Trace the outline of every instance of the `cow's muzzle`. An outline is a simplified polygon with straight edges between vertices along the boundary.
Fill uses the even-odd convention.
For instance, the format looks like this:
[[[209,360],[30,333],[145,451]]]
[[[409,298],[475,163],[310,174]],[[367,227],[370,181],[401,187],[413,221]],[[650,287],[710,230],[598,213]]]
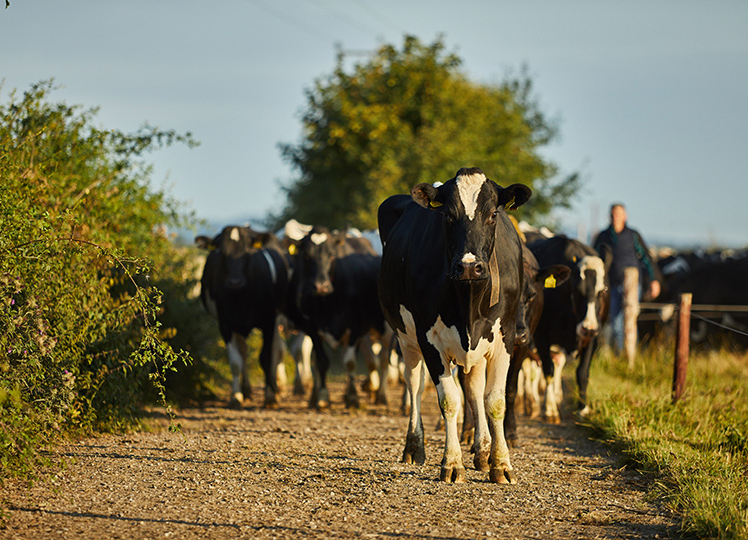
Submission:
[[[463,281],[488,279],[489,274],[487,270],[487,265],[479,261],[473,262],[468,262],[460,261],[454,264],[452,275],[453,279]]]
[[[333,292],[333,286],[331,281],[328,280],[320,282],[315,282],[315,293],[320,296],[327,296]]]

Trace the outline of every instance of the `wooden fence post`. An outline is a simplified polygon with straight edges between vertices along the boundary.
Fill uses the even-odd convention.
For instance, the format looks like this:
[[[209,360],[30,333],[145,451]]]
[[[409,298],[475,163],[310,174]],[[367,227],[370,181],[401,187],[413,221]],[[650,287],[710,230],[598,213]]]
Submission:
[[[625,356],[627,357],[629,369],[634,369],[637,341],[638,341],[637,320],[640,311],[639,304],[639,271],[637,267],[629,267],[624,269],[623,294],[623,340]]]
[[[689,352],[690,330],[690,319],[692,299],[692,293],[684,293],[680,295],[678,313],[675,356],[673,381],[672,396],[672,400],[673,404],[677,402],[682,395],[685,385]]]

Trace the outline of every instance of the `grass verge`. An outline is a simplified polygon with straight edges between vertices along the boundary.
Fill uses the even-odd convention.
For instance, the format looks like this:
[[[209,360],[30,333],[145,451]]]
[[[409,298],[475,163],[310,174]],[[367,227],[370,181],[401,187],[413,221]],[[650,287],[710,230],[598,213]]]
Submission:
[[[608,350],[602,350],[593,362],[589,395],[595,411],[586,421],[602,440],[613,445],[639,467],[655,473],[657,480],[653,495],[663,497],[670,506],[683,516],[682,531],[684,535],[701,538],[748,539],[748,400],[748,354],[734,354],[726,351],[692,353],[689,363],[685,394],[677,404],[671,404],[674,350],[669,347],[658,347],[640,354],[633,369],[629,369],[627,361],[614,355]]]

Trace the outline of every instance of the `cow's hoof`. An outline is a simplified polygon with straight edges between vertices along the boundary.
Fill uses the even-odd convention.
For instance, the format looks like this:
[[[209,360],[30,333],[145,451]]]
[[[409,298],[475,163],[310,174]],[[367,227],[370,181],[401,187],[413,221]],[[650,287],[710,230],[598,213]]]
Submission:
[[[264,407],[266,409],[278,409],[279,405],[279,400],[277,394],[273,393],[271,394],[267,394],[265,398]]]
[[[464,483],[466,479],[465,467],[446,467],[442,466],[440,474],[440,481],[448,483]]]
[[[592,411],[590,407],[589,406],[585,406],[585,407],[579,410],[578,410],[576,414],[581,418],[585,418],[589,416],[590,415]]]
[[[552,414],[554,415],[546,415],[545,420],[547,423],[552,424],[559,424],[561,423],[560,416],[556,414]]]
[[[347,393],[344,397],[344,401],[346,408],[360,408],[360,401],[358,395],[355,393]]]
[[[412,464],[423,465],[425,462],[425,449],[418,449],[414,451],[408,450],[410,449],[405,449],[402,458],[401,462],[408,464]]]
[[[492,483],[505,484],[516,484],[517,482],[516,477],[513,470],[501,468],[491,468],[489,475],[489,479]]]
[[[318,391],[316,398],[312,402],[313,407],[318,410],[322,410],[330,408],[330,403],[329,392],[327,388],[323,388]]]
[[[294,383],[293,390],[293,395],[299,396],[303,396],[306,392],[306,388],[304,386],[299,380],[298,378]]]
[[[513,437],[507,437],[506,440],[507,444],[509,448],[517,448],[518,446],[518,439],[516,435]]]
[[[242,393],[238,392],[233,394],[228,404],[229,408],[233,409],[238,410],[242,409],[243,405],[244,397]]]
[[[375,395],[375,404],[378,405],[383,405],[387,406],[388,404],[387,398],[386,394],[379,392],[378,391]]]
[[[483,472],[488,472],[490,468],[489,465],[489,452],[476,452],[474,458],[474,465],[476,470]]]

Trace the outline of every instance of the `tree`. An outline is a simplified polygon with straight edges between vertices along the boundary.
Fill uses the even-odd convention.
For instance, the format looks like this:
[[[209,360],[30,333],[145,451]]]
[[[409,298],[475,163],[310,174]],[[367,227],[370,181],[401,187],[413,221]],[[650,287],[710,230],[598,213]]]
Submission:
[[[545,118],[532,94],[532,83],[525,71],[516,79],[509,78],[497,86],[471,83],[460,70],[461,60],[454,54],[447,54],[441,38],[426,47],[415,37],[407,36],[401,51],[390,45],[382,46],[368,62],[356,65],[350,74],[344,68],[345,55],[339,52],[334,73],[319,80],[306,92],[307,108],[303,115],[304,136],[298,144],[280,144],[282,155],[301,175],[283,187],[287,197],[286,207],[273,218],[276,225],[292,217],[304,222],[337,227],[352,225],[364,228],[376,228],[376,212],[381,201],[394,193],[408,193],[411,186],[420,182],[446,181],[462,166],[479,166],[492,179],[503,185],[520,182],[533,188],[534,197],[522,210],[525,217],[534,220],[547,216],[553,207],[567,207],[578,188],[578,174],[558,179],[558,167],[541,156],[538,150],[558,137],[558,126]]]

